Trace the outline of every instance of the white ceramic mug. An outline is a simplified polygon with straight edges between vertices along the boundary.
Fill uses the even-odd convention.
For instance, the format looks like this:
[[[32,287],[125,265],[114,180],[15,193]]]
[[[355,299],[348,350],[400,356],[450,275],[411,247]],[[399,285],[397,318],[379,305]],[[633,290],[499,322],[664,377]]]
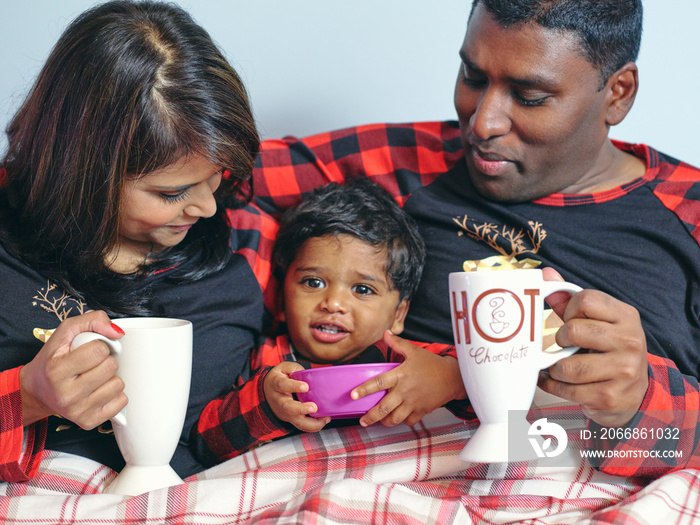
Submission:
[[[525,440],[529,424],[525,417],[534,397],[539,371],[576,352],[579,347],[566,347],[553,352],[543,352],[542,345],[544,299],[556,291],[575,293],[582,290],[575,284],[558,281],[544,281],[540,269],[518,269],[498,271],[456,272],[449,275],[449,296],[454,339],[461,373],[469,399],[481,424],[460,454],[460,459],[472,462],[501,462],[531,459],[534,455],[523,457],[509,456],[508,435],[522,435]]]
[[[185,420],[190,388],[192,357],[192,323],[186,320],[144,317],[113,320],[126,334],[118,340],[111,340],[98,334],[89,332],[78,334],[72,344],[72,348],[96,339],[104,341],[119,364],[117,375],[125,382],[125,392],[129,400],[127,406],[112,419],[114,433],[120,450],[126,462],[126,466],[104,492],[128,495],[135,495],[183,482],[169,465],[178,443]]]

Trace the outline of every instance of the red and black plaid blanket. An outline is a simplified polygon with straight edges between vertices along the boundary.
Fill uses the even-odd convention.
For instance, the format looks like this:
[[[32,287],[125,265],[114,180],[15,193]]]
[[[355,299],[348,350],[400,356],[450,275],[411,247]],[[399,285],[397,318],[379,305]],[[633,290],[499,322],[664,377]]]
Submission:
[[[189,479],[184,484],[130,498],[100,493],[116,474],[106,467],[87,459],[46,451],[38,476],[28,483],[0,483],[0,522],[10,525],[145,523],[150,524],[209,524],[270,523],[337,524],[366,523],[408,524],[527,523],[537,524],[586,523],[678,524],[694,522],[700,518],[700,473],[694,470],[677,471],[654,481],[614,477],[597,472],[580,459],[576,466],[546,466],[538,461],[503,464],[465,464],[457,456],[477,425],[458,420],[442,408],[412,427],[350,426],[287,438],[263,446]],[[582,444],[573,442],[572,452]]]

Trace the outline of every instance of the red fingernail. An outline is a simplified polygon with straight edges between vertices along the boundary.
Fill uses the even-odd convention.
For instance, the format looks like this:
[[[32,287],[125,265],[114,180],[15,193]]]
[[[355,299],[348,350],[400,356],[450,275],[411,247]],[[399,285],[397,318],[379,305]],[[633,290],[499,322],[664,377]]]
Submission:
[[[112,322],[111,325],[112,329],[113,329],[124,336],[125,332],[119,326]]]

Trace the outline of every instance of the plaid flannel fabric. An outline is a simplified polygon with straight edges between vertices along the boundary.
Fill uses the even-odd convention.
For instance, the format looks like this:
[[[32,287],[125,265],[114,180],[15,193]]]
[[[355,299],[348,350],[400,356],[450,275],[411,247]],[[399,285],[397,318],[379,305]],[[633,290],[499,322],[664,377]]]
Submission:
[[[402,205],[414,189],[429,184],[456,163],[462,156],[459,130],[455,122],[426,122],[407,124],[376,124],[319,134],[302,140],[292,138],[264,141],[254,169],[254,184],[256,199],[263,209],[275,214],[298,203],[303,195],[320,185],[333,181],[341,183],[354,176],[366,176],[387,190]]]
[[[46,432],[46,421],[31,425],[24,429],[22,418],[22,406],[19,379],[19,368],[0,372],[0,480],[16,482],[28,480],[36,474],[41,458]]]
[[[231,250],[245,257],[254,273],[263,293],[264,303],[269,315],[274,316],[277,310],[277,300],[278,283],[273,274],[273,252],[275,239],[279,228],[276,220],[253,204],[250,204],[243,208],[232,210],[226,210],[231,228]]]
[[[526,523],[551,524],[574,523],[627,523],[655,525],[661,523],[692,523],[697,517],[700,500],[700,473],[691,469],[668,474],[649,484],[640,479],[609,476],[595,471],[582,461],[572,468],[546,467],[537,461],[489,465],[463,463],[456,457],[479,423],[460,421],[440,410],[413,427],[351,426],[285,438],[243,454],[187,480],[182,484],[132,497],[102,493],[116,473],[88,459],[46,451],[37,476],[27,483],[0,483],[0,521],[11,525],[144,523],[205,525],[294,523],[343,524],[387,523],[405,524]],[[578,450],[582,443],[570,440]]]
[[[697,380],[682,375],[670,360],[649,354],[649,387],[638,413],[626,427],[609,431],[592,423],[596,437],[587,442],[588,449],[600,451],[605,459],[599,460],[592,459],[592,463],[606,473],[621,476],[640,476],[656,478],[668,472],[686,468],[700,469],[700,444],[698,440],[700,429],[700,398]]]

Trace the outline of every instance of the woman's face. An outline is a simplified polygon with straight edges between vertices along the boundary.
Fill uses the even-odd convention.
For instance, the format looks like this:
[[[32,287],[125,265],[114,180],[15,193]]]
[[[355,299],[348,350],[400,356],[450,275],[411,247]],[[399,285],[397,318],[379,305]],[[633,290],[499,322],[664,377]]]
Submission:
[[[222,180],[222,169],[201,156],[195,155],[183,159],[171,165],[127,182],[124,188],[119,229],[119,244],[108,259],[108,265],[115,271],[126,272],[136,270],[149,253],[154,253],[178,244],[184,239],[190,229],[199,219],[213,216],[218,208],[213,195]]]

